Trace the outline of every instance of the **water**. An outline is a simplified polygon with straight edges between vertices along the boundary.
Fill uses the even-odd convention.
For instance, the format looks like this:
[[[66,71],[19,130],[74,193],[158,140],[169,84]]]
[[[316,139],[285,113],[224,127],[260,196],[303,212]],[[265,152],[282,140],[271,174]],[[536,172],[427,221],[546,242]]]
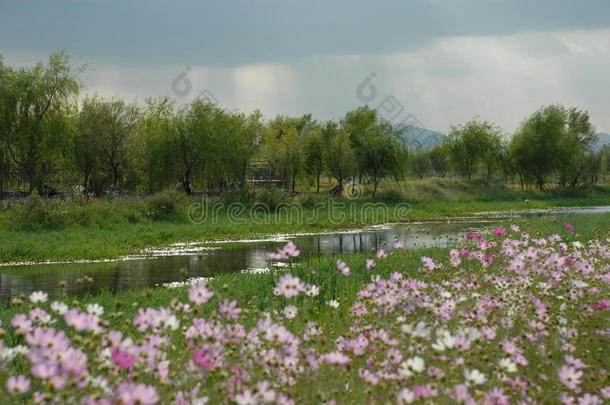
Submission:
[[[212,277],[217,274],[261,269],[269,266],[265,253],[277,250],[291,240],[298,246],[303,255],[350,254],[357,252],[371,252],[371,257],[378,248],[390,249],[395,240],[403,240],[409,247],[446,246],[468,230],[483,226],[485,221],[462,223],[431,223],[406,226],[387,226],[328,234],[284,236],[266,240],[179,245],[151,252],[154,256],[132,258],[118,261],[86,263],[66,263],[38,264],[0,267],[0,302],[7,302],[11,297],[40,290],[48,292],[52,296],[94,294],[106,289],[116,291],[149,287],[192,277]],[[93,282],[84,282],[84,275],[92,278]],[[60,287],[60,281],[65,281],[66,287]],[[186,269],[186,277],[180,270]]]
[[[404,241],[409,248],[420,247],[443,247],[453,243],[467,231],[490,225],[490,219],[471,218],[465,221],[452,223],[440,222],[381,226],[367,229],[324,234],[281,236],[265,240],[232,241],[175,245],[169,248],[150,251],[147,256],[133,257],[121,260],[90,263],[67,263],[37,264],[0,267],[0,302],[6,303],[10,298],[40,290],[48,292],[51,296],[95,294],[103,290],[116,291],[149,287],[193,277],[212,277],[219,274],[261,269],[269,266],[264,253],[280,249],[289,239],[297,244],[303,255],[348,254],[359,252],[372,252],[380,248],[390,250],[394,240]],[[610,212],[610,206],[569,209],[558,211],[532,211],[516,213],[495,213],[493,223],[500,218],[533,215],[559,215],[579,213],[595,213]],[[85,276],[92,278],[92,282],[85,281]],[[66,282],[64,287],[59,287],[62,281]],[[488,218],[490,213],[480,213]]]

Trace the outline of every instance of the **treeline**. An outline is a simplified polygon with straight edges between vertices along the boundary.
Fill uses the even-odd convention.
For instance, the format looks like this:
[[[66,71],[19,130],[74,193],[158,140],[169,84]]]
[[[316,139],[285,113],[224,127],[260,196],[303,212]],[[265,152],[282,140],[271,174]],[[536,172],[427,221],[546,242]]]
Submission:
[[[534,184],[542,188],[546,182],[555,181],[564,186],[574,187],[585,181],[595,181],[609,155],[607,149],[597,153],[591,150],[596,138],[587,112],[556,106],[544,107],[527,119],[509,142],[498,127],[486,122],[473,121],[452,128],[445,143],[428,150],[409,151],[402,133],[371,109],[362,107],[348,113],[340,121],[317,121],[309,114],[297,118],[280,116],[266,122],[259,111],[249,114],[226,110],[200,100],[179,107],[170,98],[150,99],[142,106],[119,99],[94,96],[81,97],[80,71],[74,69],[65,53],[50,55],[48,62],[27,68],[16,69],[0,63],[0,194],[6,187],[45,194],[52,190],[76,186],[97,196],[127,192],[150,193],[177,186],[189,194],[194,190],[216,193],[247,190],[252,179],[268,184],[274,182],[294,193],[305,184],[319,192],[322,179],[333,179],[333,192],[340,195],[346,182],[368,183],[374,196],[380,182],[387,178],[400,179],[410,173],[418,177],[430,175],[467,177],[480,176],[489,182],[493,177],[518,178],[522,185]]]
[[[598,183],[600,175],[609,174],[610,150],[608,144],[596,152],[594,148],[598,139],[587,112],[558,105],[549,105],[541,108],[525,120],[513,136],[509,138],[502,133],[501,129],[488,122],[470,121],[463,125],[452,127],[444,143],[427,150],[418,150],[410,155],[410,166],[414,175],[419,178],[429,175],[435,175],[440,177],[455,176],[462,176],[469,179],[478,174],[486,183],[499,176],[509,181],[517,181],[523,189],[527,184],[543,189],[546,183],[553,183],[563,187],[575,187],[584,183]]]

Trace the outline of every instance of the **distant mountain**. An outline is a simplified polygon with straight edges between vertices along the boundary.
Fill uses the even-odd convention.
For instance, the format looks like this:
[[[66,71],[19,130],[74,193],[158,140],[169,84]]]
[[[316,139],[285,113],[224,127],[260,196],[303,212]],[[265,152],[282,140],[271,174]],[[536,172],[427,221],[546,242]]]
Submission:
[[[605,145],[610,145],[610,134],[606,133],[599,133],[598,135],[597,133],[598,139],[598,140],[594,146],[593,147],[594,151],[598,151]]]
[[[446,136],[439,132],[411,125],[403,124],[398,124],[393,127],[398,130],[402,131],[402,138],[410,150],[423,149],[427,150],[441,144],[445,141]]]

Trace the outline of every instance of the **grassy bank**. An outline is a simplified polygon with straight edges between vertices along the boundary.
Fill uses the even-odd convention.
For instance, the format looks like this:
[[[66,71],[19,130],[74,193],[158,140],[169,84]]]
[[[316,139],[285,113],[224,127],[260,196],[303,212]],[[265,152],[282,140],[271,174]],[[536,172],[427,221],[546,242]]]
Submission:
[[[608,325],[603,311],[590,310],[608,293],[608,285],[602,276],[609,257],[582,249],[569,242],[605,237],[610,226],[610,214],[519,220],[522,233],[509,231],[507,237],[484,236],[500,245],[504,238],[522,239],[558,234],[570,248],[566,255],[596,264],[586,272],[575,263],[548,262],[558,241],[549,238],[546,246],[530,243],[537,250],[526,274],[518,275],[506,265],[513,255],[488,248],[500,256],[486,268],[474,257],[452,265],[448,249],[397,250],[385,258],[377,258],[374,252],[343,257],[352,272],[346,277],[337,270],[336,257],[297,258],[287,267],[273,273],[221,275],[207,283],[214,296],[202,304],[190,301],[188,288],[131,291],[80,298],[65,297],[63,301],[76,311],[85,311],[88,304],[98,304],[104,309],[100,324],[105,331],[121,331],[122,335],[96,332],[56,314],[49,303],[17,305],[1,313],[3,326],[17,313],[26,313],[37,305],[57,320],[51,327],[65,331],[74,345],[89,356],[88,373],[107,376],[110,386],[128,381],[153,387],[162,404],[180,390],[189,390],[203,382],[200,390],[188,395],[208,397],[210,403],[240,403],[241,395],[261,381],[270,380],[272,389],[300,403],[324,403],[333,399],[346,404],[369,403],[410,403],[401,399],[416,391],[437,403],[456,403],[454,387],[469,381],[466,373],[475,368],[485,376],[467,382],[462,394],[481,399],[493,394],[506,396],[508,404],[527,397],[534,403],[554,403],[565,388],[559,372],[570,365],[565,356],[583,361],[586,365],[584,377],[577,382],[580,394],[601,396],[607,381],[603,371],[610,347],[600,332]],[[32,390],[47,392],[50,398],[86,395],[111,396],[122,389],[105,391],[91,385],[77,393],[69,383],[59,390],[28,372],[28,359],[19,357],[0,373],[0,384],[9,375],[22,373],[32,379]],[[318,296],[279,297],[272,292],[285,272],[320,288]],[[214,353],[221,341],[224,349],[213,365],[197,361],[193,350],[202,347],[205,353]],[[404,377],[401,361],[415,356],[422,358],[425,368]],[[134,356],[134,365],[124,366],[121,357],[104,360],[103,353],[112,346],[124,351],[124,356]],[[181,327],[135,328],[174,314]],[[259,353],[272,355],[276,351],[295,360],[300,372]],[[10,327],[4,337],[7,347],[25,343],[22,337]],[[224,299],[234,300],[240,314],[222,312]],[[159,378],[156,358],[169,362],[169,374]],[[421,256],[430,257],[441,268],[424,271]],[[527,380],[530,390],[524,391],[514,387],[512,378]],[[232,388],[237,370],[248,372],[236,390]],[[326,354],[342,352],[339,364],[330,360]],[[404,332],[424,321],[417,336]],[[510,358],[510,370],[498,368],[500,360]],[[344,341],[359,342],[366,338],[364,346],[341,346]],[[172,343],[151,348],[147,342],[166,340]],[[553,274],[540,271],[539,263],[554,267]],[[365,270],[365,259],[373,258],[376,266]],[[135,356],[143,347],[155,357]],[[461,339],[455,346],[443,331]],[[574,233],[562,225],[564,221],[575,227]],[[371,275],[378,275],[382,281],[371,283]],[[154,311],[161,307],[167,308],[163,315]],[[468,247],[474,252],[479,249],[472,242]],[[288,382],[282,378],[287,374],[293,378]],[[327,304],[336,299],[337,308]],[[38,309],[29,316],[41,316]],[[285,311],[297,311],[294,318]],[[473,334],[479,337],[463,341]],[[571,327],[579,333],[570,335]]]
[[[515,223],[523,230],[531,231],[532,237],[545,237],[555,234],[559,235],[567,242],[578,240],[604,240],[610,237],[610,213],[604,214],[590,214],[568,215],[560,217],[534,217],[517,219],[512,221],[501,221],[496,225],[508,228]],[[208,282],[215,290],[224,291],[222,295],[238,301],[240,305],[248,307],[253,305],[261,310],[268,309],[274,299],[270,286],[276,281],[278,275],[268,274],[256,274],[238,273],[232,274],[220,273]],[[127,316],[134,316],[140,306],[168,306],[174,299],[186,297],[186,288],[171,289],[160,287],[155,287],[144,290],[122,291],[116,293],[107,291],[100,294],[77,297],[63,297],[68,302],[78,302],[83,304],[100,303],[107,307],[115,307]],[[317,256],[312,258],[302,257],[291,264],[291,271],[305,279],[312,275],[310,269],[315,269],[314,275],[331,275],[335,273],[336,260],[340,258],[346,262],[351,269],[360,269],[366,259],[374,256],[374,252],[351,254],[347,256],[333,255]],[[386,277],[391,271],[413,269],[420,266],[420,256],[439,257],[446,264],[450,248],[419,248],[410,250],[399,250],[394,252],[384,261],[382,266],[375,267],[375,273]],[[341,296],[348,303],[355,299],[355,292],[369,280],[364,272],[358,272],[361,276],[341,278],[333,277],[327,279],[317,277],[308,281],[315,281],[320,287],[324,287],[319,298],[321,304],[329,300]],[[12,314],[24,308],[16,307],[5,311],[0,318],[4,322],[8,320]],[[563,224],[567,223],[574,227],[574,231],[569,231]]]
[[[276,191],[260,196],[259,200],[213,199],[206,202],[206,218],[202,219],[201,199],[188,199],[174,193],[166,193],[146,198],[124,198],[106,201],[51,201],[32,199],[0,211],[0,262],[111,258],[132,254],[143,248],[178,242],[263,236],[273,233],[313,232],[360,227],[373,224],[424,220],[487,211],[504,211],[579,206],[607,205],[610,198],[610,189],[599,187],[568,196],[555,192],[543,193],[528,193],[504,187],[485,193],[479,184],[470,185],[452,180],[417,182],[414,186],[423,197],[416,199],[401,191],[395,190],[396,185],[383,190],[376,199],[332,199],[310,194],[290,198]],[[434,199],[429,188],[436,189],[452,190],[452,197],[445,200]]]

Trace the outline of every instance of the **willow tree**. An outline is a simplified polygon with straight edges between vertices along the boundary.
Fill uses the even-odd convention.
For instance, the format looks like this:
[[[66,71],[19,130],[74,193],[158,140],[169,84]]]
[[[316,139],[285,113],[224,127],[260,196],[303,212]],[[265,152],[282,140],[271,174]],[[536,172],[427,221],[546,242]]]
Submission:
[[[499,128],[489,122],[483,121],[472,120],[462,125],[452,126],[448,135],[447,144],[450,160],[455,170],[470,180],[473,174],[480,168],[484,167],[483,177],[492,175],[495,168],[492,164],[494,159],[496,159],[501,145],[501,132]]]
[[[338,182],[337,186],[339,193],[342,193],[344,181],[352,176],[356,173],[357,165],[355,156],[350,139],[350,134],[345,130],[340,128],[337,123],[330,121],[325,125],[322,133],[326,147],[324,151],[324,160],[327,173]]]
[[[315,179],[316,189],[316,193],[319,193],[320,189],[320,179],[324,169],[324,151],[326,147],[323,136],[323,131],[320,126],[316,126],[307,136],[304,142],[305,159],[304,164],[306,173]]]
[[[376,111],[364,106],[346,114],[341,126],[350,136],[350,140],[357,164],[357,172],[359,176],[368,178],[373,184],[373,197],[376,194],[380,181],[390,175],[397,178],[401,176],[406,163],[407,149],[400,137],[400,131],[395,130],[390,122],[379,117]]]
[[[595,131],[589,120],[588,113],[573,108],[567,109],[560,105],[549,105],[541,108],[524,121],[513,138],[510,146],[511,156],[520,174],[527,180],[533,181],[542,190],[546,180],[553,175],[558,175],[560,185],[576,186],[579,180],[589,165],[591,157],[592,146],[596,140]]]
[[[155,192],[169,186],[175,185],[179,178],[177,174],[176,154],[171,145],[176,134],[176,129],[175,125],[176,113],[174,102],[166,97],[159,99],[147,99],[138,131],[139,144],[142,145],[142,159],[140,163],[145,185],[148,192]]]
[[[73,69],[65,52],[51,54],[46,64],[39,62],[33,67],[14,69],[5,66],[1,66],[0,95],[0,143],[28,185],[29,193],[36,189],[41,192],[50,170],[57,166],[57,162],[66,149],[66,119],[74,105],[81,86],[77,77],[77,72]]]
[[[134,104],[129,104],[119,99],[103,99],[96,96],[84,100],[79,116],[76,156],[82,171],[84,182],[90,176],[93,170],[98,170],[109,179],[113,189],[118,189],[121,178],[128,168],[134,145],[133,139],[136,133],[140,115],[140,109]]]

